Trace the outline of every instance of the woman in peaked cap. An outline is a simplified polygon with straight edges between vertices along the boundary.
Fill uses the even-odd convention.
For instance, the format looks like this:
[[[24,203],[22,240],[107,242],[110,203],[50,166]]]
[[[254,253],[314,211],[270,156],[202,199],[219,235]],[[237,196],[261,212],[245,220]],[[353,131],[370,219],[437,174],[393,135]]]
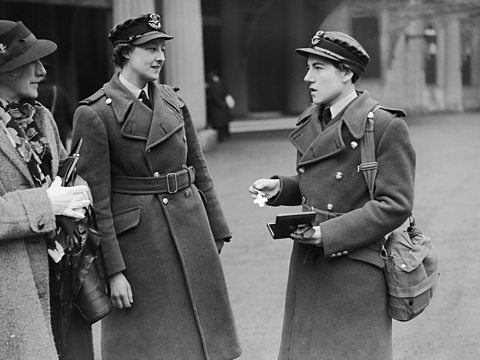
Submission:
[[[55,215],[62,215],[74,218],[82,218],[83,214],[78,210],[89,205],[87,185],[62,187],[57,172],[67,155],[60,141],[57,128],[50,112],[34,99],[38,96],[38,84],[46,74],[40,59],[54,52],[58,46],[52,41],[39,39],[21,22],[0,20],[0,169],[0,275],[0,359],[9,360],[13,359],[26,360],[36,359],[49,360],[58,359],[51,323],[51,316],[48,245],[56,229]],[[88,347],[82,351],[88,353]],[[81,359],[93,359],[88,356]]]
[[[279,360],[315,359],[320,360],[392,360],[392,321],[388,314],[386,285],[379,243],[383,236],[399,227],[409,216],[413,205],[415,165],[415,153],[410,140],[404,111],[380,107],[367,91],[356,91],[355,84],[369,62],[369,56],[363,47],[348,34],[332,31],[317,31],[308,47],[296,49],[297,53],[307,59],[307,70],[304,79],[310,90],[312,104],[300,117],[289,137],[297,152],[296,176],[275,176],[255,181],[249,189],[253,196],[259,191],[266,193],[269,205],[302,205],[304,211],[315,211],[316,220],[313,226],[300,226],[291,235],[293,245],[287,289]],[[362,161],[361,150],[362,139],[367,130],[367,118],[374,121],[374,139],[377,161],[363,165],[378,165],[374,198],[370,196],[360,165]]]
[[[79,162],[79,172],[90,184],[99,227],[103,235],[103,249],[112,292],[112,301],[117,308],[102,321],[102,360],[156,359],[169,360],[222,360],[233,359],[241,355],[219,254],[225,241],[229,241],[231,235],[215,192],[188,108],[172,87],[158,83],[159,74],[165,61],[165,42],[173,38],[163,31],[158,14],[148,14],[124,21],[112,29],[108,37],[113,45],[113,61],[119,70],[103,88],[81,103],[74,116],[73,143],[82,136],[84,152]]]

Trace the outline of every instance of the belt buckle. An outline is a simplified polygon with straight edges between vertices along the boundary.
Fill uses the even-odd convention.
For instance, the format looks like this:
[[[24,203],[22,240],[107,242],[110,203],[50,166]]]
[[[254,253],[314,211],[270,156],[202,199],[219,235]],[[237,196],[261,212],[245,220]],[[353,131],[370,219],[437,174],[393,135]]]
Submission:
[[[171,194],[178,192],[179,188],[178,190],[177,174],[175,173],[168,173],[166,176],[167,192]],[[174,182],[174,189],[173,191],[170,185],[170,179],[173,178]]]

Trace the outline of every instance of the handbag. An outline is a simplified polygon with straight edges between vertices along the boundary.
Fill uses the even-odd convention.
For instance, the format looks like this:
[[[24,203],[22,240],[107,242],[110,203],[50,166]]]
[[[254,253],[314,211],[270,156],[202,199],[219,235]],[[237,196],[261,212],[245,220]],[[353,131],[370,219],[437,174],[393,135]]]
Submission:
[[[58,229],[56,239],[64,249],[65,255],[60,262],[61,271],[59,276],[63,285],[64,302],[66,307],[65,312],[69,312],[74,304],[88,324],[92,324],[98,321],[110,313],[113,307],[110,298],[110,289],[106,274],[105,262],[101,245],[102,236],[98,230],[94,209],[91,205],[85,211],[85,218],[79,221],[63,216],[57,216]],[[62,178],[62,186],[72,186],[76,178],[76,163],[78,162],[82,139],[81,138],[68,157],[57,174]]]
[[[438,267],[438,255],[429,237],[423,234],[416,226],[415,219],[410,215],[410,222],[407,230],[395,230],[380,241],[380,255],[385,262],[384,271],[387,286],[388,298],[388,312],[390,317],[399,321],[409,321],[422,313],[429,304],[435,290],[439,276]],[[357,168],[363,172],[369,191],[370,197],[374,201],[374,188],[378,165],[376,159],[374,137],[374,113],[379,108],[378,103],[367,115],[366,131],[361,141],[361,164]]]

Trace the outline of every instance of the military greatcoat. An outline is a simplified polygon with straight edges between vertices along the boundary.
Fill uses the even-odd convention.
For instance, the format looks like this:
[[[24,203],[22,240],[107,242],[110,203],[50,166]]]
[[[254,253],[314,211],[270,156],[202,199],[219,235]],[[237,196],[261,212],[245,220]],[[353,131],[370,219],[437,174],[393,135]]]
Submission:
[[[74,115],[73,144],[80,138],[84,140],[79,163],[79,172],[89,183],[100,229],[103,235],[103,247],[108,273],[112,275],[122,271],[132,286],[134,301],[132,309],[115,310],[102,321],[102,359],[215,360],[232,359],[239,356],[240,351],[223,273],[215,242],[231,236],[218,201],[189,111],[170,86],[149,83],[153,111],[133,96],[116,75],[103,88],[80,104]],[[175,185],[171,186],[172,193],[147,193],[129,194],[112,191],[112,180],[120,176],[132,178],[150,178],[176,172],[191,165],[195,168],[195,181],[191,185],[176,192]]]
[[[316,222],[320,224],[323,247],[294,243],[290,265],[281,345],[279,360],[315,359],[320,360],[387,360],[392,358],[392,325],[387,313],[387,293],[377,241],[384,235],[400,226],[411,213],[413,203],[415,158],[403,112],[381,108],[374,112],[376,153],[379,166],[375,190],[375,200],[370,200],[368,189],[362,173],[356,170],[361,161],[360,144],[365,131],[367,116],[375,103],[365,90],[323,130],[319,117],[321,107],[313,104],[300,118],[297,126],[290,135],[290,139],[297,150],[297,176],[279,176],[282,191],[268,203],[274,205],[303,205],[304,210],[317,210]]]

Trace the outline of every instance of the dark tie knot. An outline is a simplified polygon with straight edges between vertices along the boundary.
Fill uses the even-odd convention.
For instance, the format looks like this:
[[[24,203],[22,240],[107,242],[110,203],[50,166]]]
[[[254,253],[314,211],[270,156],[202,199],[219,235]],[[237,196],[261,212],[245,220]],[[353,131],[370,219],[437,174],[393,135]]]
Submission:
[[[328,124],[331,119],[332,119],[332,115],[331,112],[330,107],[326,106],[323,111],[322,118],[325,124]]]
[[[147,106],[151,109],[152,109],[152,105],[150,100],[148,98],[144,90],[143,89],[140,93],[138,98]]]

